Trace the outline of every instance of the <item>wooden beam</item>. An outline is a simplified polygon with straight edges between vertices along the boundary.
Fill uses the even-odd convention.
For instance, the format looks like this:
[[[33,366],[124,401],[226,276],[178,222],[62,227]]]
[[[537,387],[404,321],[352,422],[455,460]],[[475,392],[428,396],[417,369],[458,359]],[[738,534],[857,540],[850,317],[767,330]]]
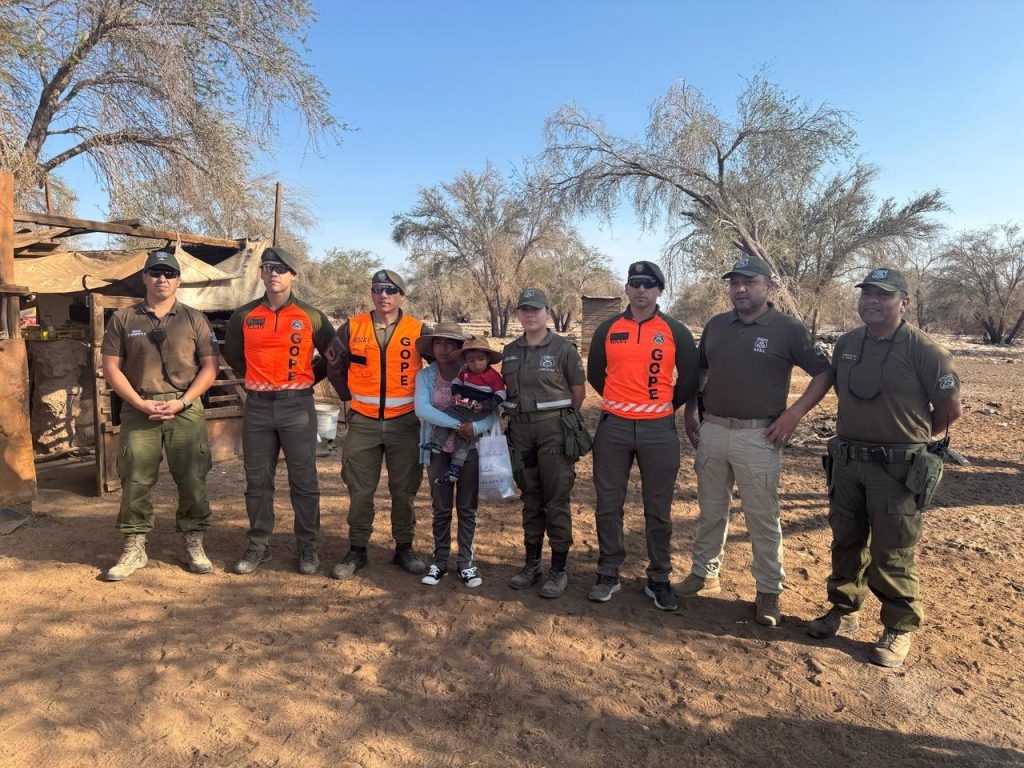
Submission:
[[[13,174],[6,172],[0,172],[0,285],[14,284],[14,183]]]
[[[179,240],[183,243],[206,245],[227,248],[242,249],[246,240],[218,238],[134,225],[130,223],[97,221],[30,212],[22,210],[14,210],[14,221],[56,227],[65,227],[69,229],[68,236],[90,232],[106,233],[161,240],[175,241]]]
[[[14,235],[14,247],[16,250],[40,243],[51,239],[65,235],[70,231],[67,227],[46,228],[48,229],[26,232],[20,232]]]

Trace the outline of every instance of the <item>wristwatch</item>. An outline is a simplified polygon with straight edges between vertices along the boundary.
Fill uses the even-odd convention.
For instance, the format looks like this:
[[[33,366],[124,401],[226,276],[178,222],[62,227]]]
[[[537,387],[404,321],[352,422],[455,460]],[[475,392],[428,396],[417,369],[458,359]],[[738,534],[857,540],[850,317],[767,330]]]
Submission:
[[[194,401],[191,401],[184,397],[179,398],[183,405],[183,411],[186,411],[193,407]]]

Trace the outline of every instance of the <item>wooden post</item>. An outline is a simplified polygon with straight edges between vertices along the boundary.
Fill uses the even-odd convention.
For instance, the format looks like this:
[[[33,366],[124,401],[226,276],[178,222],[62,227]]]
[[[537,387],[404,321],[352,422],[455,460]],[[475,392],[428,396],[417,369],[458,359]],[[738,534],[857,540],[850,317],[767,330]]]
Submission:
[[[20,337],[19,322],[19,290],[14,284],[14,181],[11,173],[0,173],[0,315],[4,317],[3,325],[9,338],[0,338],[0,506],[30,504],[36,495],[36,482],[29,409],[29,380],[26,341]]]
[[[14,284],[14,181],[12,173],[2,172],[0,176],[0,286]]]
[[[279,238],[280,218],[282,194],[282,186],[279,180],[275,186],[275,200],[274,219],[272,241],[273,246],[279,245]]]

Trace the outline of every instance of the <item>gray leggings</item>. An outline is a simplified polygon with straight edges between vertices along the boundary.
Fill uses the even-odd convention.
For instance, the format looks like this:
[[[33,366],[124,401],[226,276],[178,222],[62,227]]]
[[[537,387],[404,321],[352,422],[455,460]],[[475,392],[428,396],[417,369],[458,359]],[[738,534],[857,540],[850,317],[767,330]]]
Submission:
[[[432,454],[428,472],[432,498],[434,550],[433,563],[442,568],[447,569],[451,547],[451,525],[454,507],[457,514],[457,536],[458,548],[457,561],[459,570],[470,567],[473,563],[473,545],[477,520],[478,490],[478,452],[474,447],[469,453],[463,466],[460,478],[456,483],[435,484],[434,480],[446,474],[452,462],[452,454],[446,453]]]

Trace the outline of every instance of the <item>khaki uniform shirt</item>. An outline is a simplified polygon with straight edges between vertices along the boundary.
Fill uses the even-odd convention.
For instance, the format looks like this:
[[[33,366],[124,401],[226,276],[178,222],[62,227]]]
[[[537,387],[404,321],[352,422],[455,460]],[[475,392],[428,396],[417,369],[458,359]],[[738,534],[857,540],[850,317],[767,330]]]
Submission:
[[[750,323],[744,323],[735,310],[715,316],[709,320],[704,329],[699,346],[699,367],[707,370],[707,379],[703,393],[704,408],[708,413],[727,418],[742,419],[775,419],[787,408],[792,369],[795,364],[812,377],[828,371],[830,363],[823,349],[814,343],[808,331],[798,319],[779,312],[769,303],[769,310]]]
[[[839,402],[837,432],[841,438],[862,443],[889,445],[928,443],[932,438],[930,404],[945,404],[959,397],[960,382],[948,351],[920,329],[904,322],[891,339],[874,339],[863,326],[841,336],[835,345],[832,364],[836,374],[835,387]]]
[[[507,403],[512,412],[530,412],[569,407],[571,403],[571,387],[583,385],[586,380],[582,359],[575,345],[567,339],[549,330],[545,338],[535,346],[527,346],[524,335],[504,347],[501,372],[505,382],[508,396]]]
[[[205,315],[201,312],[176,301],[168,313],[160,319],[143,302],[115,312],[106,327],[101,349],[102,354],[122,359],[122,370],[132,387],[142,396],[173,393],[186,390],[199,372],[201,358],[219,355],[219,349]],[[152,338],[152,331],[157,328],[164,328],[165,338],[159,348]],[[171,381],[164,376],[164,364]]]

